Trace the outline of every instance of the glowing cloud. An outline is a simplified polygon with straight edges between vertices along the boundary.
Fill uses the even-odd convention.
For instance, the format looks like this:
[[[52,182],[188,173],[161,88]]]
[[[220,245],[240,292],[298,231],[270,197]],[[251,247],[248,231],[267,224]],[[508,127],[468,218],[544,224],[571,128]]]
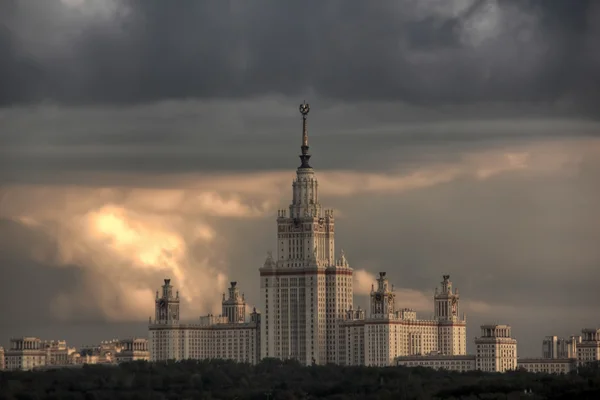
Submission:
[[[289,184],[294,175],[293,171],[244,174],[184,175],[170,177],[163,188],[151,188],[51,186],[13,186],[0,189],[0,217],[12,219],[32,229],[41,230],[56,243],[53,249],[30,247],[31,256],[60,267],[69,266],[78,268],[82,274],[81,282],[69,292],[57,294],[51,308],[57,316],[66,320],[99,313],[105,318],[113,320],[142,320],[153,314],[154,293],[166,276],[172,278],[182,300],[182,315],[189,319],[208,312],[219,312],[221,295],[227,285],[230,265],[227,254],[235,245],[221,233],[219,221],[225,218],[234,219],[262,218],[272,214],[277,207],[289,201]],[[457,179],[486,180],[505,173],[519,174],[574,173],[586,149],[598,150],[598,145],[563,142],[466,154],[457,163],[425,165],[413,170],[383,174],[342,171],[318,171],[322,198],[336,196],[350,196],[362,193],[399,193],[451,182]],[[397,305],[426,312],[430,308],[431,294],[407,289],[397,289]],[[360,296],[368,295],[376,277],[368,270],[356,270],[354,280],[354,292]],[[472,304],[473,311],[485,309],[483,304]],[[157,177],[153,184],[162,184]]]

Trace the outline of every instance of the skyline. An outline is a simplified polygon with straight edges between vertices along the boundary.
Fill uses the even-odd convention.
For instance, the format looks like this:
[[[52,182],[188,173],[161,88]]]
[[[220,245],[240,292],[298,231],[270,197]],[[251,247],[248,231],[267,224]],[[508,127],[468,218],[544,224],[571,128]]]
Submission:
[[[0,297],[0,343],[5,346],[10,336],[31,335],[60,339],[76,344],[118,336],[139,326],[143,336],[157,286],[168,275],[182,291],[182,316],[193,318],[219,308],[220,295],[230,280],[238,281],[250,304],[259,305],[257,269],[275,246],[275,212],[289,203],[289,185],[295,171],[301,132],[297,104],[305,97],[310,104],[311,163],[319,177],[323,204],[336,210],[338,249],[344,249],[356,272],[355,291],[365,294],[375,273],[385,270],[399,292],[398,303],[428,315],[434,288],[443,274],[450,274],[461,295],[467,318],[470,347],[480,324],[496,321],[511,324],[522,356],[538,356],[543,336],[578,334],[583,327],[596,327],[597,289],[600,227],[596,220],[600,174],[597,108],[598,58],[585,50],[599,39],[597,3],[582,1],[565,9],[564,2],[497,3],[492,1],[402,2],[402,13],[385,1],[379,6],[304,3],[247,8],[235,2],[230,7],[188,2],[170,6],[150,1],[77,2],[52,0],[37,8],[17,0],[0,3],[0,71],[0,86],[9,88],[0,100],[0,264],[8,285]],[[179,28],[169,23],[167,13],[180,18]],[[354,299],[357,305],[365,306],[365,296]]]

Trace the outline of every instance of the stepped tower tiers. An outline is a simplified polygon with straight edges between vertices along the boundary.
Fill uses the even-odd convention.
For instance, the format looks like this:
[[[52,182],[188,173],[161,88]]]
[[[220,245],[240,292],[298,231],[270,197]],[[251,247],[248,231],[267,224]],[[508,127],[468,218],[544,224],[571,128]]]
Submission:
[[[371,309],[370,318],[387,319],[395,319],[395,305],[396,295],[392,286],[390,289],[389,281],[386,277],[386,272],[380,272],[377,281],[377,290],[372,286],[370,297],[370,303]]]
[[[179,307],[180,303],[179,296],[179,292],[176,292],[175,297],[173,294],[173,287],[170,282],[170,279],[164,279],[164,284],[162,287],[162,294],[159,298],[159,291],[156,292],[155,307],[155,323],[162,324],[175,324],[179,323]]]
[[[346,311],[352,307],[352,281],[353,273],[343,253],[335,260],[334,227],[334,210],[323,210],[319,201],[319,186],[313,168],[309,165],[307,118],[310,108],[305,102],[299,106],[303,124],[300,163],[292,184],[292,202],[287,210],[279,210],[277,217],[277,253],[274,257],[270,251],[264,265],[260,270],[261,282],[261,294],[264,304],[264,327],[261,340],[262,356],[284,359],[294,359],[306,364],[340,363],[346,353],[340,347],[342,331],[339,327],[339,320],[344,318]]]
[[[222,316],[226,317],[228,323],[244,323],[246,320],[246,305],[244,293],[240,295],[239,289],[237,287],[237,282],[230,282],[231,286],[228,290],[228,299],[223,292],[222,309]]]
[[[460,301],[459,292],[457,288],[453,288],[450,279],[450,275],[443,275],[440,289],[436,288],[434,296],[434,318],[440,323],[439,334],[439,350],[445,354],[466,354],[466,317],[465,313],[460,319]]]
[[[449,275],[443,275],[443,279],[439,292],[437,287],[435,291],[434,302],[435,307],[434,312],[435,318],[441,321],[460,321],[459,312],[460,312],[459,303],[459,292],[456,287],[453,292],[452,281],[451,283]],[[463,319],[467,318],[463,313]]]

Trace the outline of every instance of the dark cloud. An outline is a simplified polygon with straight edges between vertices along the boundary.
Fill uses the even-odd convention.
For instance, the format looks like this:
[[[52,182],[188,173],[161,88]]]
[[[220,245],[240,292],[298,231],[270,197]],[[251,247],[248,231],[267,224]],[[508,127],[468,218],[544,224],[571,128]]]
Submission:
[[[292,170],[297,167],[301,129],[301,119],[294,101],[282,98],[262,98],[228,103],[204,101],[169,102],[116,109],[112,107],[80,108],[48,106],[34,107],[18,107],[0,112],[3,128],[0,134],[0,183],[64,183],[94,185],[124,184],[131,174],[144,174],[152,181],[157,174],[170,175],[180,173],[242,171]],[[555,117],[537,107],[525,107],[517,113],[504,106],[479,107],[475,117],[470,110],[448,107],[433,110],[390,103],[381,104],[333,105],[327,102],[315,101],[309,119],[309,138],[314,167],[319,170],[340,169],[363,171],[383,171],[398,168],[408,171],[425,163],[455,162],[466,153],[497,146],[521,145],[535,141],[598,136],[598,124],[584,119],[569,119],[557,112]]]
[[[4,0],[0,6],[2,25],[0,32],[0,105],[35,102],[48,99],[66,103],[139,103],[165,99],[250,97],[275,93],[297,96],[310,92],[339,101],[382,100],[404,101],[415,104],[432,104],[497,102],[550,103],[564,100],[574,112],[592,112],[599,88],[598,60],[593,54],[600,41],[600,34],[595,26],[600,8],[591,1],[435,1],[425,2],[416,0],[368,2],[357,1],[251,2],[223,1],[217,2],[189,1],[167,2],[151,0],[91,1],[84,7],[67,6],[58,0],[49,0],[40,6],[17,0]]]
[[[79,270],[74,266],[58,266],[39,261],[39,259],[51,259],[55,257],[57,247],[54,239],[38,230],[30,228],[20,223],[5,219],[0,219],[0,262],[4,285],[2,291],[0,305],[0,313],[3,317],[0,321],[0,331],[5,332],[13,328],[27,325],[33,323],[37,326],[56,320],[49,306],[56,295],[64,291],[69,291],[79,283],[82,276]],[[34,257],[35,253],[39,258]]]

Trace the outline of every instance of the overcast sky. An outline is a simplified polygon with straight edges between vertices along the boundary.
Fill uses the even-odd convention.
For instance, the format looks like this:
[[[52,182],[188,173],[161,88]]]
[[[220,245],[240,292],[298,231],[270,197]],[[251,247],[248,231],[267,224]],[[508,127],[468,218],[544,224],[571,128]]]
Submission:
[[[450,274],[467,314],[469,347],[483,323],[510,323],[522,356],[540,356],[542,336],[578,334],[584,327],[598,327],[600,260],[598,206],[600,198],[600,3],[582,0],[490,0],[302,1],[0,0],[0,264],[3,288],[0,292],[0,344],[7,346],[9,337],[27,335],[66,340],[77,346],[115,337],[146,335],[148,317],[153,314],[154,293],[168,276],[182,294],[184,319],[219,311],[221,294],[230,280],[237,280],[248,301],[260,308],[258,269],[275,245],[275,211],[288,205],[301,142],[299,102],[310,102],[309,138],[324,207],[336,209],[337,252],[343,248],[355,274],[355,304],[364,306],[373,275],[384,270],[398,290],[399,305],[416,308],[423,319],[433,314],[432,294],[444,274]]]

